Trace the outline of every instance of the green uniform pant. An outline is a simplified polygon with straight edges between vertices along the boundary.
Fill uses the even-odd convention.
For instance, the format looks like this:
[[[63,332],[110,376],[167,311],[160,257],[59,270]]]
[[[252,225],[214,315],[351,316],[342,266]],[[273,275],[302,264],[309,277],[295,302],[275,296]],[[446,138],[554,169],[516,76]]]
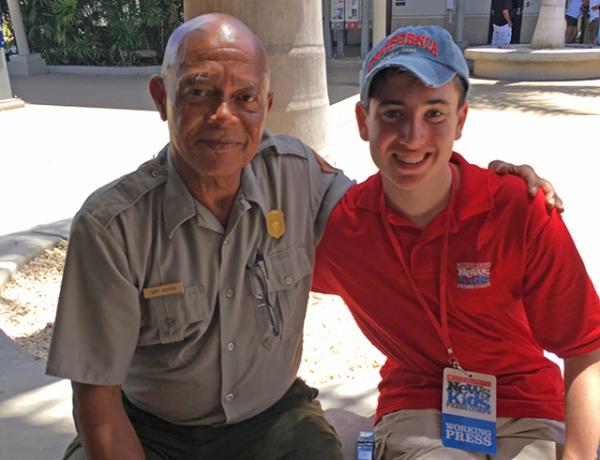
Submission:
[[[341,444],[334,429],[325,419],[319,402],[315,400],[317,390],[310,388],[300,380],[296,380],[280,401],[262,413],[248,420],[235,424],[216,427],[204,426],[187,426],[171,424],[135,407],[124,398],[124,406],[143,447],[147,460],[321,460],[342,460]],[[68,447],[64,457],[65,460],[85,460],[85,455],[77,437]]]

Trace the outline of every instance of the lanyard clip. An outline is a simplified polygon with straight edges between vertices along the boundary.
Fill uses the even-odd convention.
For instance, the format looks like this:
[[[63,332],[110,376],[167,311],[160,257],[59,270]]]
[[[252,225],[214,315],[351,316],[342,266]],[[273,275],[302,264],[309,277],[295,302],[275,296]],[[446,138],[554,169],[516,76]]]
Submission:
[[[454,353],[452,347],[448,347],[447,350],[449,357],[449,363],[454,369],[458,370],[471,379],[472,375],[472,374],[464,369],[460,364]]]

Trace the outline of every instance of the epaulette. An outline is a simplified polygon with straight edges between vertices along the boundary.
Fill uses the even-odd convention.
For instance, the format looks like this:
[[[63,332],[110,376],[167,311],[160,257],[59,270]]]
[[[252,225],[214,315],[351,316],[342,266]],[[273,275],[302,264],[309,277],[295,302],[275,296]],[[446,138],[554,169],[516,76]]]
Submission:
[[[276,153],[283,155],[295,155],[306,159],[311,150],[311,149],[298,139],[292,136],[286,135],[272,135],[267,131],[265,129],[265,134],[259,147],[259,153],[264,155]]]
[[[134,172],[127,174],[95,191],[84,203],[82,210],[90,215],[104,227],[108,226],[115,217],[137,203],[142,197],[155,188],[167,181],[168,174],[166,160],[166,147],[154,158],[144,163]]]

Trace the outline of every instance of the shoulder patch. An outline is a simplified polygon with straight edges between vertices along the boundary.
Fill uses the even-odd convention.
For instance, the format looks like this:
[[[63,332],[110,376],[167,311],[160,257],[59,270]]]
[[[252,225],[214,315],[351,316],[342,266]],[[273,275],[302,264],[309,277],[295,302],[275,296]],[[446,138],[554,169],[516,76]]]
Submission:
[[[137,170],[122,177],[108,184],[94,192],[86,201],[81,209],[92,215],[102,226],[107,226],[113,219],[116,216],[132,206],[142,197],[153,189],[167,181],[167,170],[166,165],[161,158],[155,158],[142,164]]]
[[[324,173],[331,174],[335,174],[337,171],[334,167],[329,164],[324,158],[319,155],[316,151],[312,150],[317,162],[319,163],[321,169]]]

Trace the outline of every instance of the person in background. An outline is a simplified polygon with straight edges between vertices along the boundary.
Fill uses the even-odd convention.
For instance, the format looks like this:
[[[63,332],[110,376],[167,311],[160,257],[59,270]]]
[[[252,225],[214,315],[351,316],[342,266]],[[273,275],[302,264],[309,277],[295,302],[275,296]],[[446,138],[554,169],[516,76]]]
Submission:
[[[492,45],[497,46],[507,45],[510,44],[512,36],[512,21],[510,13],[512,7],[511,0],[492,0],[492,22],[493,26]]]
[[[584,44],[596,45],[598,42],[598,38],[600,18],[600,0],[589,0],[589,6],[588,21],[584,35]]]
[[[574,42],[577,36],[579,19],[582,13],[583,4],[583,0],[569,0],[566,11],[565,16],[566,21],[565,40],[566,44]]]

